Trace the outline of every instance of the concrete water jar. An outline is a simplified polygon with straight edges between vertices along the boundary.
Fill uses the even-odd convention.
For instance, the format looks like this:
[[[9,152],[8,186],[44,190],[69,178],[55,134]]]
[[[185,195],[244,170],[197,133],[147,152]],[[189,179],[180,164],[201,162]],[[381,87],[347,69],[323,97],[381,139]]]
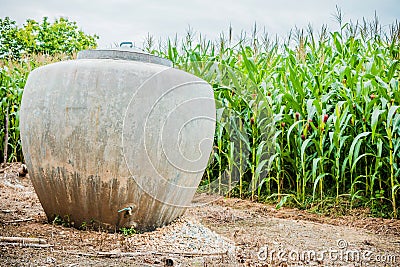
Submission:
[[[211,86],[200,78],[172,67],[170,61],[149,54],[117,49],[103,50],[85,50],[78,53],[78,59],[51,64],[34,70],[30,73],[23,94],[20,115],[20,123],[22,146],[25,159],[33,185],[50,222],[57,216],[66,219],[76,227],[91,222],[111,230],[123,227],[135,227],[140,230],[150,230],[168,223],[180,216],[190,204],[206,167],[212,148],[215,123],[215,104]]]

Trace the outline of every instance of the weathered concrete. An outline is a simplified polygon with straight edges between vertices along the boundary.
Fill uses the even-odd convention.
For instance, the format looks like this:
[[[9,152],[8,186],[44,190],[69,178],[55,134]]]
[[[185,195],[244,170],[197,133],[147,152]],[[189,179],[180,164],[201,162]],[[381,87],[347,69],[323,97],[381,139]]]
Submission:
[[[23,151],[32,182],[49,220],[53,220],[56,215],[67,216],[79,227],[83,222],[95,221],[111,229],[122,227],[136,226],[139,230],[148,230],[165,224],[182,215],[192,199],[208,161],[212,146],[215,122],[215,107],[212,88],[201,79],[176,69],[161,65],[134,61],[107,59],[79,59],[48,65],[34,70],[29,76],[23,95],[20,116],[21,135]]]

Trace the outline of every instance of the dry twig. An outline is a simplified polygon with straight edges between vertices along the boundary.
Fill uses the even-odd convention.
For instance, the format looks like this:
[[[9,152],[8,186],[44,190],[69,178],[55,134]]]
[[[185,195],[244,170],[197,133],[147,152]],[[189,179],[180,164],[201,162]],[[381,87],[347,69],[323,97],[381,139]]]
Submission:
[[[4,242],[19,243],[28,243],[33,244],[31,243],[40,244],[45,244],[48,242],[44,239],[38,238],[18,237],[14,237],[0,236],[0,242]]]
[[[34,219],[32,218],[28,218],[24,219],[20,219],[8,221],[1,222],[5,224],[15,223],[26,222],[31,221]]]
[[[0,246],[4,246],[23,247],[42,248],[47,248],[52,247],[55,245],[44,244],[28,243],[24,243],[16,242],[18,243],[4,242],[0,242]]]
[[[75,251],[67,251],[53,250],[53,252],[70,254],[74,255],[92,257],[103,257],[110,258],[129,257],[133,257],[149,255],[174,255],[186,257],[193,257],[216,256],[220,256],[227,255],[228,252],[214,253],[201,253],[179,252],[158,252],[154,251],[140,252],[119,252],[121,251],[113,252],[114,251],[106,252],[101,252],[99,251],[94,253],[90,253]]]

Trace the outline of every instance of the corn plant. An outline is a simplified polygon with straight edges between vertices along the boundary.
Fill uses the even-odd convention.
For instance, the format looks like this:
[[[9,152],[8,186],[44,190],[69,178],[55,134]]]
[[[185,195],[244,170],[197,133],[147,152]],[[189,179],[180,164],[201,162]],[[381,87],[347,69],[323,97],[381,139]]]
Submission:
[[[175,66],[190,71],[214,85],[216,102],[227,103],[223,108],[232,111],[230,115],[236,117],[236,124],[222,120],[217,125],[214,155],[215,161],[209,166],[210,181],[221,176],[224,171],[232,172],[232,166],[240,165],[239,180],[232,192],[237,195],[270,199],[277,199],[279,207],[289,200],[302,207],[310,207],[310,203],[321,203],[332,197],[335,204],[348,203],[352,206],[366,205],[381,216],[397,217],[399,179],[399,116],[397,112],[400,99],[399,86],[399,42],[400,25],[397,21],[387,32],[382,31],[376,18],[370,22],[356,23],[344,23],[338,9],[339,31],[329,33],[325,25],[317,36],[310,26],[306,31],[297,29],[282,43],[269,39],[267,34],[258,37],[255,27],[250,39],[243,33],[235,44],[232,40],[232,28],[229,29],[229,39],[222,34],[218,42],[207,41],[202,38],[196,43],[192,32],[179,44],[178,38],[166,41],[167,46],[151,51],[171,60]],[[222,87],[221,80],[210,80],[208,72],[188,67],[194,61],[201,61],[205,66],[219,64],[229,66],[231,75],[227,75]],[[241,148],[237,150],[226,130],[227,123],[244,134],[239,143]],[[260,124],[258,118],[264,112],[262,119],[269,118],[268,123]],[[264,146],[272,142],[274,149]]]
[[[30,57],[26,57],[22,60],[0,60],[0,130],[0,149],[2,156],[0,162],[5,162],[22,161],[23,159],[20,137],[19,126],[19,110],[24,87],[29,73],[30,71],[39,66],[64,59],[69,58],[68,56],[60,54],[55,56],[34,55]]]

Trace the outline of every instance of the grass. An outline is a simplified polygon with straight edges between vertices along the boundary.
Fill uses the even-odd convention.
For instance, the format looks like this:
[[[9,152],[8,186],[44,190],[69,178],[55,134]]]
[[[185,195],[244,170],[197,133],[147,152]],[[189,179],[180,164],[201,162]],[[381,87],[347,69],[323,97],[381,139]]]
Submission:
[[[120,233],[127,237],[129,237],[130,236],[138,233],[136,229],[133,227],[124,227],[119,229]]]

